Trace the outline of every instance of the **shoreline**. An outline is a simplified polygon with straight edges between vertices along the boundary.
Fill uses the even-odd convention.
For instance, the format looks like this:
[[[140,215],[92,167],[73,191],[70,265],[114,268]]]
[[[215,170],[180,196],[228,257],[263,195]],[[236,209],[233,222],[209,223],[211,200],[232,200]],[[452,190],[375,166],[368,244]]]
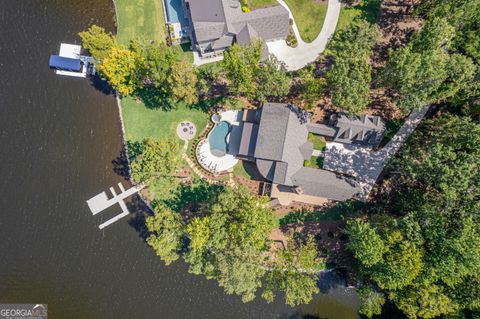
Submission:
[[[117,105],[118,115],[118,120],[120,124],[121,130],[122,153],[125,157],[127,163],[128,169],[128,173],[126,177],[124,177],[130,184],[135,185],[136,183],[132,180],[131,175],[131,165],[128,153],[128,146],[126,137],[126,133],[123,116],[121,100],[117,92],[115,90],[115,97]],[[137,195],[146,207],[152,212],[154,211],[153,208],[147,200],[143,196],[139,191],[136,195]]]

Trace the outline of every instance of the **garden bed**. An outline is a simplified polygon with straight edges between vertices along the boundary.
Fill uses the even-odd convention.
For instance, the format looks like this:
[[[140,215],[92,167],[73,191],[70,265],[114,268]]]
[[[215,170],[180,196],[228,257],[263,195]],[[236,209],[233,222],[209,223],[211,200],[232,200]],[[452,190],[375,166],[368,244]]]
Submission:
[[[316,168],[321,169],[323,166],[323,161],[324,161],[323,157],[317,156],[311,156],[309,160],[304,161],[304,166],[307,167]]]
[[[326,146],[326,142],[325,140],[322,136],[311,133],[308,133],[308,140],[312,142],[313,144],[313,149],[315,150],[324,151],[324,150]]]

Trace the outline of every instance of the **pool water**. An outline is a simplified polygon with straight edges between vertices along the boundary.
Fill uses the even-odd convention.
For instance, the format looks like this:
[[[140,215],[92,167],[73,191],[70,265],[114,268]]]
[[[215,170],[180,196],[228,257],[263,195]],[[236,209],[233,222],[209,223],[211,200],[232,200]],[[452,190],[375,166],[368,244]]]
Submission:
[[[170,23],[180,23],[181,26],[184,27],[189,25],[188,20],[185,15],[184,8],[182,2],[184,0],[164,0],[168,21]]]
[[[226,140],[231,128],[230,123],[223,121],[216,125],[209,135],[208,139],[210,146],[212,154],[216,156],[224,156],[227,152],[227,142]]]

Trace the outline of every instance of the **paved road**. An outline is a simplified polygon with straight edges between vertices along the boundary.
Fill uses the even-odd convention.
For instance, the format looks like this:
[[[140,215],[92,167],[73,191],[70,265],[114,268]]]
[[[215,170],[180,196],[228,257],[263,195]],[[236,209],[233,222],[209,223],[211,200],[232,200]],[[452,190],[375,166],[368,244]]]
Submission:
[[[288,10],[291,18],[294,22],[292,26],[296,37],[298,41],[297,47],[293,48],[288,46],[285,40],[274,41],[267,43],[270,53],[274,54],[279,60],[285,62],[286,66],[288,70],[297,70],[316,60],[319,54],[324,51],[328,42],[334,33],[336,28],[341,8],[341,4],[339,0],[328,0],[328,7],[322,30],[314,41],[310,43],[304,42],[301,37],[297,26],[293,17],[293,15],[288,6],[283,0],[278,0],[278,2]]]

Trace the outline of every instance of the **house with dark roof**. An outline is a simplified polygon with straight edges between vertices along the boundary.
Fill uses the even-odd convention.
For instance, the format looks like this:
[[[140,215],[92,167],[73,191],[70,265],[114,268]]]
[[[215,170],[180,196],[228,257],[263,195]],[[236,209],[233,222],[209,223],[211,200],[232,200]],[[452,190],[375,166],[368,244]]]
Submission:
[[[338,114],[331,118],[329,125],[310,123],[310,114],[292,105],[276,103],[265,103],[262,107],[256,110],[244,110],[241,136],[236,156],[244,160],[255,162],[259,173],[267,180],[274,184],[281,185],[284,190],[292,193],[341,201],[356,197],[362,191],[361,187],[353,177],[337,174],[331,171],[304,166],[304,162],[310,158],[314,152],[312,142],[308,140],[308,133],[320,134],[333,141],[352,144],[356,143],[371,147],[377,146],[379,137],[384,134],[384,125],[380,118],[368,116],[350,118],[344,114]]]
[[[277,103],[266,103],[256,111],[248,110],[243,113],[243,127],[237,157],[246,160],[255,162],[259,172],[268,181],[282,186],[284,190],[298,194],[324,198],[340,201],[355,197],[362,190],[353,178],[337,174],[326,170],[313,168],[304,166],[304,162],[313,155],[313,144],[308,139],[308,133],[313,130],[325,129],[328,134],[335,136],[336,128],[321,127],[310,123],[309,114],[294,106]]]
[[[386,129],[384,122],[379,116],[365,115],[358,116],[354,115],[350,116],[345,113],[339,113],[331,115],[328,125],[316,123],[309,124],[308,127],[310,132],[330,138],[335,142],[373,148],[378,147],[384,136]]]
[[[259,39],[263,41],[269,41],[282,39],[286,39],[289,33],[289,14],[287,10],[279,5],[258,9],[248,12],[242,12],[241,0],[184,0],[191,19],[192,30],[192,47],[196,50],[203,56],[208,54],[221,52],[229,47],[234,43],[238,43],[244,45],[251,43],[254,39]]]

